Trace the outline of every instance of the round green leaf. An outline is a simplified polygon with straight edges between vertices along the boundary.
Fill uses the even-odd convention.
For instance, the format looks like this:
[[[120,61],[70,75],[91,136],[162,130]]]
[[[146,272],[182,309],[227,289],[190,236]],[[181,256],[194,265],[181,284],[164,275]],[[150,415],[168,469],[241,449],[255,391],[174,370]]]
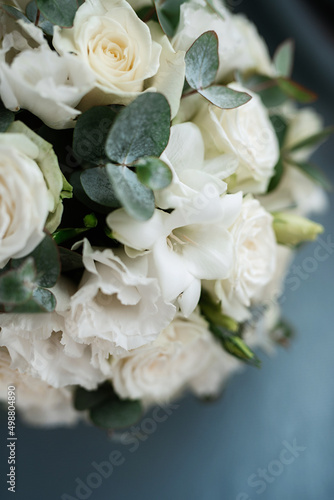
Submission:
[[[35,0],[31,0],[27,5],[26,8],[26,14],[28,18],[31,22],[35,24],[36,22],[38,11],[37,5]],[[53,34],[53,25],[50,21],[46,20],[42,14],[40,13],[38,21],[38,26],[48,35],[52,36]]]
[[[137,175],[128,168],[120,165],[108,164],[106,167],[112,186],[117,197],[128,214],[138,220],[148,220],[153,215],[155,206],[155,201],[153,192],[139,181]]]
[[[173,175],[171,169],[161,160],[157,158],[153,157],[147,157],[137,161],[136,164],[136,170],[137,176],[141,183],[153,190],[166,188],[171,183]]]
[[[142,94],[120,112],[116,118],[107,138],[105,151],[108,158],[117,163],[127,165],[132,163],[143,156],[154,156],[159,157],[167,145],[169,139],[170,129],[170,107],[165,97],[161,94],[148,92]]]
[[[73,26],[74,17],[78,7],[78,4],[76,0],[36,0],[37,6],[45,18],[54,24],[63,27],[69,27]]]
[[[87,390],[82,387],[77,387],[77,388],[74,394],[74,406],[76,410],[81,411],[92,408],[99,405],[103,402],[112,398],[114,394],[110,383],[106,383],[97,388],[96,390],[90,391]]]
[[[115,193],[116,193],[111,182],[105,167],[97,167],[85,170],[81,173],[80,180],[84,190],[88,197],[95,202],[105,207],[116,208],[120,207],[120,204]]]
[[[36,277],[36,269],[32,258],[27,258],[16,268],[7,270],[0,275],[0,303],[5,304],[17,305],[26,302],[32,297],[34,286],[34,281]]]
[[[199,90],[209,86],[215,79],[218,69],[219,64],[218,51],[218,39],[217,34],[213,31],[207,31],[197,38],[187,52],[185,57],[186,67],[186,78],[190,86],[194,89]]]
[[[115,111],[106,106],[98,106],[92,108],[80,115],[77,120],[73,135],[73,153],[79,162],[85,162],[97,164],[105,161],[105,144],[108,133],[110,130],[116,115]]]
[[[92,408],[90,412],[90,416],[93,423],[98,426],[109,429],[117,429],[131,426],[141,418],[143,412],[140,401],[134,400],[115,400],[113,399]]]
[[[223,109],[231,109],[236,108],[246,103],[251,99],[250,95],[244,92],[240,92],[221,85],[215,85],[199,91],[200,94],[213,104]]]

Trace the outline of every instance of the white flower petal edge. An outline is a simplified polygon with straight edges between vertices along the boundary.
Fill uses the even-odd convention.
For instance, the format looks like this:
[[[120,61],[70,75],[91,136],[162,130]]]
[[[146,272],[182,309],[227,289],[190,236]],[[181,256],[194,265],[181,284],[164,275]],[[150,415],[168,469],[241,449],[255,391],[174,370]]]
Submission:
[[[122,208],[113,212],[107,217],[107,223],[118,240],[129,247],[139,250],[147,250],[152,267],[151,273],[156,273],[165,300],[174,301],[180,298],[192,283],[203,279],[226,278],[230,272],[233,260],[233,248],[232,237],[228,230],[238,216],[241,208],[242,194],[238,193],[234,195],[217,196],[210,198],[204,198],[204,202],[197,204],[197,199],[191,200],[181,208],[177,208],[170,214],[157,209],[151,219],[145,222],[134,221]],[[192,294],[192,302],[187,299],[188,313],[194,310],[199,299],[198,287],[193,285],[192,290],[197,292]]]
[[[147,256],[131,259],[122,251],[107,249],[101,250],[92,248],[87,240],[84,240],[83,259],[86,269],[78,290],[71,298],[71,309],[66,317],[65,326],[66,335],[63,339],[66,349],[71,350],[77,348],[74,344],[85,344],[91,346],[94,366],[103,367],[106,361],[111,354],[135,349],[154,340],[163,328],[169,324],[175,315],[175,306],[163,300],[157,280],[148,276],[148,263]]]

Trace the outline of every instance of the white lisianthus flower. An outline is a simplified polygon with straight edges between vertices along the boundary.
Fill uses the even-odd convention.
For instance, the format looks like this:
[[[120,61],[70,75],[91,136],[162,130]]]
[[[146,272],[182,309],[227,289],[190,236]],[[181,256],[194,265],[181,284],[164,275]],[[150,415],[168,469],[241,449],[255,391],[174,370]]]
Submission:
[[[51,427],[59,425],[74,425],[80,417],[80,413],[73,408],[72,393],[69,389],[64,388],[60,389],[56,389],[50,386],[45,382],[26,374],[22,374],[17,370],[11,369],[11,358],[6,348],[0,347],[0,401],[8,402],[8,387],[15,386],[16,398],[16,407],[19,411],[22,417],[31,425],[42,425]]]
[[[117,239],[131,249],[142,251],[147,251],[161,288],[165,301],[178,301],[183,312],[187,317],[195,308],[199,299],[202,279],[222,279],[228,277],[232,266],[233,258],[233,246],[232,237],[228,230],[239,214],[243,195],[239,193],[234,195],[225,195],[221,198],[217,195],[211,198],[203,196],[175,209],[171,214],[156,209],[152,218],[144,223],[132,219],[122,208],[113,212],[107,217],[107,223]]]
[[[43,121],[47,126],[57,129],[62,129],[74,126],[74,121],[81,112],[74,108],[81,101],[82,97],[92,89],[94,80],[93,76],[83,63],[74,54],[65,54],[60,57],[56,52],[51,50],[47,45],[41,45],[38,49],[21,51],[13,60],[11,64],[0,62],[0,93],[2,101],[7,108],[15,111],[21,108],[29,110]]]
[[[111,379],[116,392],[123,398],[141,399],[146,403],[165,402],[176,396],[184,389],[192,384],[196,385],[196,379],[202,375],[212,360],[218,349],[222,350],[209,331],[206,321],[198,313],[194,313],[187,319],[178,315],[153,343],[132,351],[123,357],[110,359]]]
[[[234,262],[230,276],[226,279],[207,284],[209,290],[221,301],[222,311],[227,315],[239,321],[243,321],[250,316],[249,308],[252,304],[254,299],[273,278],[276,266],[276,259],[277,245],[275,236],[272,226],[272,216],[261,206],[259,202],[251,197],[246,197],[243,201],[240,215],[230,229],[233,240],[234,256]]]
[[[209,30],[215,31],[218,37],[218,42],[219,68],[216,80],[219,82],[226,80],[236,70],[243,72],[256,71],[260,73],[269,75],[273,73],[273,69],[267,48],[263,40],[259,35],[255,27],[252,23],[242,16],[232,15],[218,0],[213,2],[216,12],[203,0],[192,0],[182,4],[180,11],[180,21],[175,35],[173,39],[173,45],[176,50],[182,50],[187,51],[197,38],[203,33]]]
[[[236,82],[227,86],[238,91],[247,91],[253,98],[245,104],[235,109],[223,110],[210,104],[205,104],[194,120],[201,130],[205,141],[207,158],[211,158],[223,153],[233,154],[238,161],[238,166],[234,183],[235,189],[253,193],[263,193],[267,189],[270,179],[273,175],[275,166],[279,158],[279,147],[276,135],[267,111],[258,95],[254,94]]]
[[[76,12],[73,28],[67,29],[55,28],[53,43],[58,53],[72,52],[89,67],[95,77],[95,88],[84,100],[82,107],[86,108],[99,104],[128,104],[141,92],[145,90],[163,92],[171,105],[172,116],[176,115],[183,87],[185,70],[184,53],[175,51],[157,23],[146,24],[140,20],[130,5],[124,0],[87,0]]]
[[[41,242],[45,235],[43,231],[49,212],[49,199],[48,192],[42,172],[36,161],[39,155],[39,148],[26,135],[11,133],[0,134],[0,267],[4,267],[10,258],[20,258],[28,254]]]
[[[77,344],[91,345],[94,365],[103,368],[103,363],[112,354],[138,348],[154,340],[163,328],[169,324],[175,315],[175,306],[163,300],[157,280],[148,276],[148,262],[146,256],[131,259],[121,250],[104,249],[104,250],[92,249],[88,241],[84,239],[83,260],[86,269],[78,290],[71,298],[71,309],[66,318],[63,340],[68,352],[80,348]]]
[[[66,353],[62,340],[64,333],[65,323],[64,316],[70,305],[70,298],[73,288],[65,279],[61,279],[52,289],[57,301],[56,309],[53,313],[39,314],[0,314],[0,345],[8,349],[11,359],[10,368],[39,379],[53,387],[58,388],[73,385],[80,385],[89,390],[96,388],[99,383],[103,381],[103,374],[91,365],[91,350],[89,346],[85,346],[77,353]]]
[[[173,174],[173,179],[171,185],[164,189],[155,191],[155,198],[157,206],[164,209],[180,207],[194,197],[198,197],[203,190],[210,196],[216,193],[221,194],[226,191],[227,186],[223,179],[233,174],[238,164],[234,157],[230,155],[221,155],[210,160],[204,160],[205,146],[200,130],[195,124],[188,122],[182,124],[178,124],[171,127],[170,138],[167,147],[161,156],[161,160],[165,161],[171,169]]]

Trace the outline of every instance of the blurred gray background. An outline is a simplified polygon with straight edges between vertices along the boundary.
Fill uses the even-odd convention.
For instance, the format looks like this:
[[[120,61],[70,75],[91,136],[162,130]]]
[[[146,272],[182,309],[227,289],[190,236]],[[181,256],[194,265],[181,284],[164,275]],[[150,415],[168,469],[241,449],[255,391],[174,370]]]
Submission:
[[[333,275],[334,257],[333,253],[303,280],[297,292],[286,291],[283,313],[297,331],[297,337],[288,351],[279,348],[276,357],[269,359],[262,353],[263,369],[249,368],[231,380],[221,400],[211,403],[202,403],[191,397],[178,402],[178,408],[170,409],[168,418],[154,427],[147,424],[148,438],[135,444],[118,444],[109,440],[103,431],[83,425],[73,429],[39,430],[19,424],[17,453],[18,464],[16,500],[71,500],[78,499],[109,500],[245,500],[261,498],[268,500],[332,500],[334,496],[334,332]],[[334,124],[334,29],[329,23],[333,17],[333,3],[329,1],[275,0],[229,0],[234,10],[244,12],[255,22],[268,43],[272,54],[279,43],[292,36],[296,42],[296,57],[294,78],[315,91],[320,96],[315,108],[324,115],[326,124]],[[116,466],[110,476],[102,480],[98,488],[80,489],[77,497],[75,493],[78,478],[95,486],[93,462],[100,463],[107,460],[114,449],[122,453],[122,465]],[[334,182],[333,164],[334,144],[332,139],[318,151],[314,158]],[[5,488],[6,475],[5,419],[2,413],[0,426],[2,430],[0,448],[1,469],[0,484],[1,498],[12,498]],[[330,212],[317,220],[326,226],[326,235],[334,235],[332,207]],[[309,244],[298,254],[296,265],[313,254],[316,244]],[[282,451],[296,444],[293,452]]]

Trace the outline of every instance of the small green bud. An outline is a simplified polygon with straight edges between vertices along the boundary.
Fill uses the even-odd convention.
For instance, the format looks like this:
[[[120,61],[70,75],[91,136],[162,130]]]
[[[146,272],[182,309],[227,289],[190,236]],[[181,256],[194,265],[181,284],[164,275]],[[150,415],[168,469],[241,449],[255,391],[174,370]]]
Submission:
[[[284,245],[296,245],[302,242],[315,240],[319,234],[321,234],[324,230],[323,226],[308,219],[297,215],[281,212],[277,212],[273,214],[273,228],[275,232],[277,242]]]

